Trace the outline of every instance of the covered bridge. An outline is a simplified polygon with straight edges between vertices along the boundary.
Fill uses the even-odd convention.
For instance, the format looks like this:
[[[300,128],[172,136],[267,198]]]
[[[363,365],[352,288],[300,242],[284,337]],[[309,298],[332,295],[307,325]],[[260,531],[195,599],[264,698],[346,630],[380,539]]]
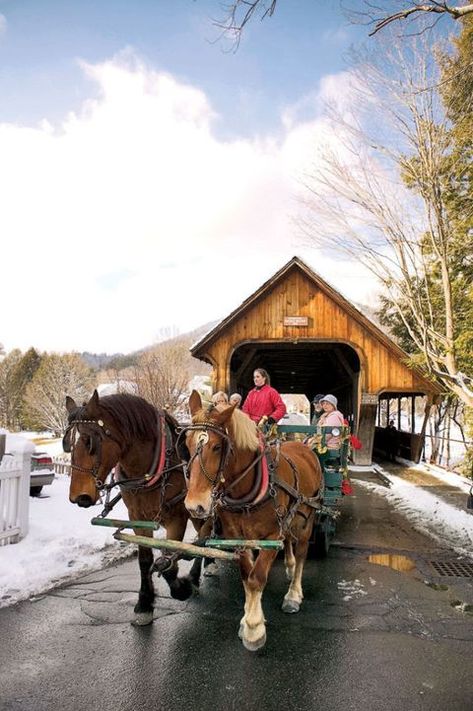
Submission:
[[[386,334],[296,256],[191,348],[192,355],[213,366],[213,387],[229,393],[239,391],[244,397],[253,386],[253,372],[256,367],[263,367],[270,373],[272,385],[281,393],[305,394],[310,401],[316,393],[333,393],[338,397],[340,410],[347,416],[354,431],[362,442],[363,448],[355,453],[355,464],[370,464],[375,446],[382,446],[382,429],[391,413],[396,412],[395,426],[400,425],[401,401],[404,411],[409,411],[409,431],[401,434],[401,454],[417,461],[421,454],[428,412],[433,401],[438,394],[438,388],[418,371],[405,365],[407,356]],[[416,397],[423,397],[422,425],[415,427]]]

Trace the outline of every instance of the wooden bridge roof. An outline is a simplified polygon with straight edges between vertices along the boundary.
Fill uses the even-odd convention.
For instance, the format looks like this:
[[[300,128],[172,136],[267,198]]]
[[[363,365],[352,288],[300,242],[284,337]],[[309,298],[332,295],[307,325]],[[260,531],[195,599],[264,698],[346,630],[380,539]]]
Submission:
[[[426,378],[419,369],[409,367],[405,364],[408,356],[388,335],[299,258],[295,256],[288,262],[238,307],[193,345],[191,349],[192,356],[209,361],[209,353],[215,355],[217,342],[226,337],[238,343],[241,339],[241,330],[238,324],[251,316],[251,312],[266,305],[265,320],[268,320],[268,302],[273,291],[278,289],[284,281],[296,274],[301,275],[310,282],[311,287],[319,291],[334,310],[330,318],[334,319],[334,314],[342,312],[346,316],[345,321],[356,322],[357,326],[358,340],[368,339],[371,343],[371,350],[375,347],[372,342],[377,343],[388,356],[388,361],[395,361],[403,369],[408,368],[414,378],[408,390],[415,390],[416,386],[426,392],[437,393],[441,391],[437,385]],[[316,327],[305,329],[286,330],[284,338],[273,336],[276,341],[287,341],[288,347],[294,339],[319,339],[330,342],[330,337],[323,333],[318,333]],[[334,334],[333,341],[349,341],[341,334]],[[253,325],[253,332],[247,335],[253,340],[258,337]],[[267,342],[267,334],[260,337]],[[388,387],[390,383],[386,382],[382,387]]]

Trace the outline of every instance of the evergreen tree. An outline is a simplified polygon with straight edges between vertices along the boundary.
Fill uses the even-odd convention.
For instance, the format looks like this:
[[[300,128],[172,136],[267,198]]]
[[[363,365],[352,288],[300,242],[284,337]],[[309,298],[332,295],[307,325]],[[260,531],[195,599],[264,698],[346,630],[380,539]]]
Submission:
[[[445,162],[443,180],[446,210],[453,230],[452,249],[452,270],[455,276],[453,292],[456,303],[457,330],[455,342],[455,346],[461,369],[473,377],[473,116],[473,17],[469,16],[463,20],[461,33],[453,41],[454,49],[452,53],[439,53],[439,62],[442,72],[442,81],[440,89],[446,114],[451,124],[450,131],[451,151]]]
[[[22,400],[22,396],[16,385],[16,373],[22,358],[22,352],[18,349],[14,349],[6,355],[0,363],[0,425],[10,430],[15,430],[18,426]]]
[[[28,415],[28,409],[25,405],[24,398],[27,385],[33,378],[41,363],[42,357],[32,346],[22,357],[18,363],[14,371],[12,384],[19,398],[19,405],[17,414],[18,420],[18,425],[20,429],[28,429],[31,425]]]

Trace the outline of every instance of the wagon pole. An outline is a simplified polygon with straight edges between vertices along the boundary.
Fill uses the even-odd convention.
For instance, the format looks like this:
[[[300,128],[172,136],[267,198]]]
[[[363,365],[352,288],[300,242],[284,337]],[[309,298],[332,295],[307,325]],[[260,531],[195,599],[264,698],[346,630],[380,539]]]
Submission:
[[[210,557],[222,560],[228,560],[237,561],[239,556],[238,552],[232,552],[209,548],[167,539],[156,539],[147,537],[123,533],[120,529],[113,534],[114,538],[118,540],[158,549],[165,549],[175,551],[193,557]]]
[[[158,530],[161,526],[154,521],[131,521],[96,517],[91,519],[91,524],[106,527],[112,527],[117,529],[113,536],[117,540],[159,549],[173,550],[192,557],[206,557],[227,560],[237,560],[241,549],[274,549],[279,550],[283,548],[283,542],[279,540],[229,539],[202,539],[199,545],[165,539],[155,539],[143,536],[123,533],[123,529],[131,528],[138,529]],[[231,552],[220,549],[228,548],[235,549]]]

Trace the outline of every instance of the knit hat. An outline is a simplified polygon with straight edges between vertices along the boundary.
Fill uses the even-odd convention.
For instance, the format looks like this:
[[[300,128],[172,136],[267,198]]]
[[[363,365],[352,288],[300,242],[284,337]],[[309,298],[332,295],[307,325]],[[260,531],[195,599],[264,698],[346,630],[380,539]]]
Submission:
[[[337,408],[338,403],[337,399],[334,395],[330,394],[326,395],[321,397],[321,402],[327,402],[331,404],[336,408]]]
[[[322,394],[318,394],[313,398],[312,402],[313,404],[317,404],[318,403],[323,399],[324,395]]]

